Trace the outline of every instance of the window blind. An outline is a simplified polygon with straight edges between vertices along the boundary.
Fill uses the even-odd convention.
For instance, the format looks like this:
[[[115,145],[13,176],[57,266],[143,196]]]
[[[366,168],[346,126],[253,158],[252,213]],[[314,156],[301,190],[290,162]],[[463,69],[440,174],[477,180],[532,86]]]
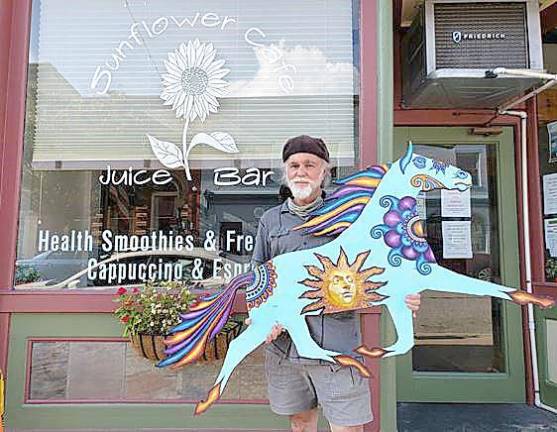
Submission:
[[[227,95],[217,98],[220,106],[203,121],[198,118],[190,122],[187,129],[187,140],[198,133],[225,132],[234,138],[239,154],[224,153],[206,145],[195,146],[190,155],[190,167],[207,168],[225,165],[270,167],[279,164],[282,145],[291,136],[306,134],[322,137],[328,144],[332,159],[342,165],[353,165],[357,136],[358,72],[354,60],[359,54],[354,8],[351,0],[287,0],[262,4],[260,0],[192,1],[150,0],[73,0],[70,8],[65,0],[42,0],[32,3],[37,14],[36,51],[31,56],[29,79],[33,91],[28,102],[35,107],[33,131],[28,138],[33,146],[32,167],[39,170],[62,169],[104,169],[107,164],[123,168],[130,166],[137,168],[161,166],[151,148],[146,134],[181,146],[185,121],[162,101],[163,75],[168,73],[165,64],[182,43],[198,40],[200,44],[212,44],[216,53],[215,60],[225,60],[223,67],[231,71],[222,79],[228,83]]]

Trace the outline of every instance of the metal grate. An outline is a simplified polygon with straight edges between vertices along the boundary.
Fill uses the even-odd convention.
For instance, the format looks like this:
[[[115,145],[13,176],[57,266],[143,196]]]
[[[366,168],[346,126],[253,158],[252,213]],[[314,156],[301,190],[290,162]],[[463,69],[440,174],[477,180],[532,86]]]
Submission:
[[[446,68],[465,69],[485,69],[495,67],[529,68],[526,4],[521,2],[495,3],[435,3],[434,8],[436,69]],[[453,32],[460,32],[462,39],[457,43],[453,37]],[[504,38],[490,38],[497,34],[504,34]],[[475,36],[480,35],[481,39],[467,38],[471,34]]]

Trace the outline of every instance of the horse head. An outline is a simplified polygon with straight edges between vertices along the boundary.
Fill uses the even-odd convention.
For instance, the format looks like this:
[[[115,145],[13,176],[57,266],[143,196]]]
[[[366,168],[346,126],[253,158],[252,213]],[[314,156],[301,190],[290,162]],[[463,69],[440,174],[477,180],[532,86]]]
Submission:
[[[468,190],[472,185],[472,177],[469,173],[443,161],[433,159],[414,153],[412,144],[410,142],[406,153],[398,162],[399,168],[404,177],[407,178],[411,187],[416,189],[415,196],[421,191],[429,191],[436,189],[458,190],[462,192]]]

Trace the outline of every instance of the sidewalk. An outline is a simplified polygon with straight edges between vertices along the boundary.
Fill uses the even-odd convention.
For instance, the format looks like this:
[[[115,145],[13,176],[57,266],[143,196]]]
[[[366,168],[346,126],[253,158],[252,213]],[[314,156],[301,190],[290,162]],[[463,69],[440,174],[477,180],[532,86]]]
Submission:
[[[526,432],[535,432],[539,431],[550,432],[557,431],[557,415],[540,409],[522,404],[443,404],[421,403],[399,403],[397,411],[398,419],[398,432],[513,432],[517,431]]]
[[[540,409],[521,404],[439,404],[417,403],[398,403],[398,432],[539,432],[557,432],[557,415],[548,412]],[[109,432],[200,432],[194,429],[144,429],[140,431],[133,429],[114,429]],[[62,430],[25,430],[17,429],[6,429],[6,432],[107,432],[99,429]],[[283,430],[272,430],[268,429],[255,431],[232,429],[203,429],[203,432],[287,432]]]

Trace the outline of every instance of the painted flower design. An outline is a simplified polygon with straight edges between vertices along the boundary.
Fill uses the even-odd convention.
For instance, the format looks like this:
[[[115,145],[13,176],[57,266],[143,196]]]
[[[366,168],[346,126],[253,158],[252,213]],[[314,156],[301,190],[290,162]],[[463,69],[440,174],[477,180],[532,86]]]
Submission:
[[[211,43],[206,44],[196,40],[180,44],[177,50],[168,54],[168,59],[164,61],[167,73],[162,75],[163,90],[160,97],[164,100],[163,105],[170,106],[175,112],[177,118],[183,118],[185,122],[183,130],[181,147],[171,142],[164,141],[147,134],[152,150],[162,164],[171,169],[183,167],[188,181],[192,180],[189,164],[189,154],[194,147],[200,144],[208,145],[217,150],[227,153],[239,153],[234,138],[226,132],[198,133],[188,143],[187,136],[188,127],[190,122],[198,119],[204,122],[210,113],[217,113],[219,105],[218,98],[226,94],[228,83],[223,79],[230,71],[224,68],[225,60],[215,60],[217,52]]]
[[[390,209],[385,214],[383,218],[384,224],[374,226],[371,231],[371,236],[376,239],[383,237],[385,244],[391,248],[388,256],[388,260],[390,264],[396,267],[400,266],[402,262],[402,258],[416,262],[416,268],[421,274],[426,275],[431,272],[431,267],[428,263],[436,263],[435,257],[424,235],[423,223],[418,214],[415,198],[408,196],[399,199],[393,196],[387,195],[380,199],[380,206]]]
[[[163,105],[171,105],[177,117],[192,121],[198,118],[203,122],[210,113],[216,113],[219,106],[217,98],[225,95],[229,84],[222,79],[231,71],[222,67],[226,60],[215,60],[216,51],[212,44],[203,44],[197,39],[186,43],[182,43],[177,50],[168,54],[168,60],[164,61],[167,73],[162,75],[164,88],[160,97],[165,101]]]
[[[419,156],[418,156],[413,159],[413,161],[414,165],[419,169],[424,169],[426,165],[426,161],[425,157]]]

